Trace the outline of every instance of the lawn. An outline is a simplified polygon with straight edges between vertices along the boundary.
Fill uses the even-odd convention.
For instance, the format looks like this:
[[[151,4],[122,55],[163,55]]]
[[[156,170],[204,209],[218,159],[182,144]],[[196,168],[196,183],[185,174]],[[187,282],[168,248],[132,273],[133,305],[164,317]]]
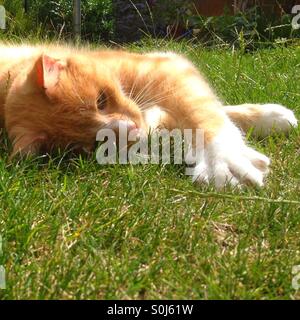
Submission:
[[[0,165],[0,232],[3,238],[3,251],[0,262],[6,269],[6,290],[0,290],[0,299],[258,299],[300,299],[300,294],[292,286],[292,267],[300,264],[300,130],[296,129],[288,138],[280,135],[267,138],[258,142],[248,135],[249,143],[272,158],[271,172],[263,189],[227,190],[218,193],[211,187],[193,185],[181,166],[159,166],[155,165],[139,166],[100,166],[94,158],[68,158],[63,155],[50,159],[28,159],[21,162],[8,162],[9,145],[2,134]],[[218,49],[210,50],[184,44],[163,43],[130,48],[136,51],[162,50],[166,49],[184,53],[200,68],[227,104],[238,104],[246,102],[275,102],[291,107],[300,118],[300,47],[270,49],[249,53]]]

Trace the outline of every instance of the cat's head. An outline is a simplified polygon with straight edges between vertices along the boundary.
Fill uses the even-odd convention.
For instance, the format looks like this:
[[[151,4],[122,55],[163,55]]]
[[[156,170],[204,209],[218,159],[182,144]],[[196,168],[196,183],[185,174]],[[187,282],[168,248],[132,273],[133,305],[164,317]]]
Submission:
[[[22,72],[13,82],[8,95],[6,103],[5,115],[6,127],[10,138],[14,145],[13,154],[20,153],[26,154],[38,153],[42,150],[47,152],[55,148],[60,148],[64,149],[70,147],[86,150],[92,149],[95,144],[97,132],[104,127],[116,128],[116,124],[120,121],[127,123],[129,130],[133,128],[143,128],[144,124],[142,115],[137,105],[123,93],[121,85],[112,72],[102,64],[101,60],[81,55],[75,55],[62,59],[55,59],[46,55],[40,55],[26,72]]]

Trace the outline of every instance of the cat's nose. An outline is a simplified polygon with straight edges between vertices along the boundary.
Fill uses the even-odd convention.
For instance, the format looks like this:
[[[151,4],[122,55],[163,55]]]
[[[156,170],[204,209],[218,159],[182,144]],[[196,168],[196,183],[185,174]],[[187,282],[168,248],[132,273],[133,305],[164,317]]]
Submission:
[[[138,128],[138,127],[135,122],[134,122],[131,120],[119,120],[118,123],[120,129],[127,129],[128,133],[129,132],[133,130],[137,130]]]
[[[106,127],[107,128],[113,129],[118,135],[126,135],[130,134],[131,136],[140,137],[142,132],[142,129],[133,121],[129,119],[123,119],[121,120],[115,120],[109,123]]]
[[[112,129],[116,131],[120,131],[119,130],[130,132],[131,130],[135,130],[139,128],[138,127],[136,123],[134,121],[130,120],[114,120],[110,122],[106,125],[106,128]]]
[[[136,141],[142,139],[147,136],[147,135],[141,127],[137,125],[137,123],[129,119],[117,119],[119,120],[114,120],[110,122],[105,126],[105,130],[110,129],[114,130],[116,134],[118,139],[123,138],[127,140],[128,137],[128,143],[130,143],[130,141]]]
[[[144,131],[133,121],[131,120],[120,120],[118,121],[119,129],[119,135],[125,134],[130,135],[130,138],[134,140],[137,140],[143,138],[145,135]]]

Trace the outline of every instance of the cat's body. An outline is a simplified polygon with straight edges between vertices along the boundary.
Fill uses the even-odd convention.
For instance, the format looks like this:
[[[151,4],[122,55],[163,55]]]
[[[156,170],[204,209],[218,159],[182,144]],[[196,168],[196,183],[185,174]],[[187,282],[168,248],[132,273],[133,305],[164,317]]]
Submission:
[[[186,129],[195,129],[199,128],[204,130],[205,158],[195,169],[194,180],[205,181],[214,180],[216,187],[223,187],[228,181],[232,184],[244,183],[263,184],[263,176],[269,165],[269,159],[245,145],[240,131],[233,123],[230,118],[242,129],[246,130],[253,126],[257,133],[269,134],[274,124],[282,131],[289,131],[290,125],[297,126],[297,121],[292,112],[285,108],[277,105],[248,105],[223,107],[208,84],[190,62],[182,57],[172,53],[133,54],[121,51],[106,51],[80,50],[56,46],[40,47],[23,46],[19,47],[0,46],[0,120],[4,123],[14,147],[13,153],[37,153],[42,149],[49,151],[54,147],[64,148],[70,145],[76,145],[80,148],[89,149],[93,147],[97,131],[103,127],[115,127],[116,123],[125,120],[129,129],[141,128],[147,131],[158,127]]]

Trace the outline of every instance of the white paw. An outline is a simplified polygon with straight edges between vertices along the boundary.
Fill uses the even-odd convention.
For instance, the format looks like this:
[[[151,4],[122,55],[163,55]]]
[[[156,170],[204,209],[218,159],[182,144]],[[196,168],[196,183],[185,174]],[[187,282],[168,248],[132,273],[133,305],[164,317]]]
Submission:
[[[287,108],[283,106],[276,104],[265,104],[260,106],[260,110],[261,114],[255,123],[254,134],[261,136],[266,136],[270,134],[273,130],[280,131],[286,133],[290,131],[291,127],[295,127],[299,124],[293,112]]]
[[[194,168],[193,177],[193,181],[202,182],[206,183],[212,181],[213,181],[217,189],[223,188],[227,183],[233,186],[248,184],[262,186],[264,176],[268,171],[270,161],[267,157],[251,148],[246,145],[239,130],[228,120],[226,120],[226,124],[210,144],[205,147],[203,160]]]

